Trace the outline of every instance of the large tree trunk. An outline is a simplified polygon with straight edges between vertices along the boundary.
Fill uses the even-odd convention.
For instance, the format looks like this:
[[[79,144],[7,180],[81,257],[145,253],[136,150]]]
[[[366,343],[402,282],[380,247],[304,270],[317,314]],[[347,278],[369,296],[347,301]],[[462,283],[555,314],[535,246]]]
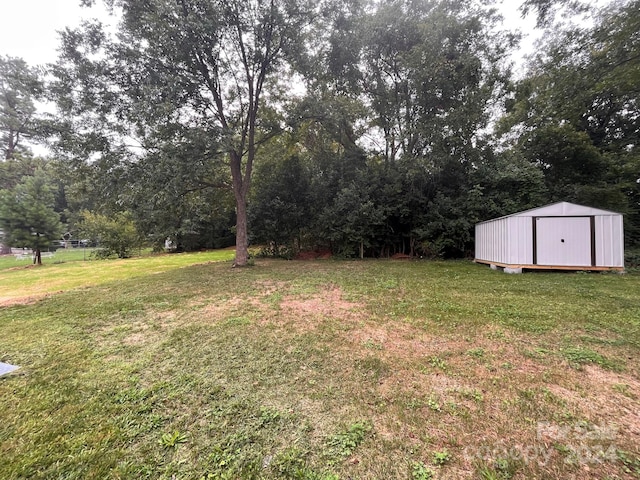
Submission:
[[[247,179],[243,179],[241,168],[241,156],[235,152],[230,152],[231,161],[232,183],[236,206],[236,250],[234,266],[246,266],[248,262],[248,245],[247,212],[247,195],[248,189],[246,183]]]
[[[245,266],[248,262],[248,241],[247,218],[246,198],[241,198],[241,196],[236,196],[236,214],[237,218],[236,229],[236,252],[234,266]]]
[[[36,248],[34,252],[34,258],[33,263],[37,265],[42,265],[41,255],[41,251],[40,248]]]

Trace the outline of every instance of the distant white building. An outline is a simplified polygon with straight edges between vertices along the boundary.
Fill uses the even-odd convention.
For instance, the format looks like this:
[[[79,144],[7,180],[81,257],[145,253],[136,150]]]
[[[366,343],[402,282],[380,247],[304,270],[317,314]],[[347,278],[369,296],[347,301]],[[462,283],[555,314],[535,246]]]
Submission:
[[[624,270],[624,249],[623,216],[618,213],[565,202],[560,202],[480,223],[475,226],[475,262],[490,264],[493,268],[502,267],[508,272],[519,272],[523,269],[600,270]]]

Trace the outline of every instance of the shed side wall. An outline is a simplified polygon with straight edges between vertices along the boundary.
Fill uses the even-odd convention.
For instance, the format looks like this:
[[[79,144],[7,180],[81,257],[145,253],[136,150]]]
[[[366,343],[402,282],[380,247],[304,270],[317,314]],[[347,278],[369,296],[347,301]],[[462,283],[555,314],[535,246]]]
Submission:
[[[476,225],[476,247],[475,258],[490,261],[497,261],[495,259],[498,255],[494,248],[493,235],[495,224],[497,222],[487,222],[482,224]]]
[[[596,262],[596,266],[611,267],[624,267],[624,243],[623,220],[622,215],[607,215],[605,216],[595,216],[595,223]]]
[[[476,259],[500,263],[510,263],[514,256],[513,251],[514,246],[509,241],[511,226],[513,218],[502,218],[476,225],[475,232],[476,236],[475,243],[475,255]]]

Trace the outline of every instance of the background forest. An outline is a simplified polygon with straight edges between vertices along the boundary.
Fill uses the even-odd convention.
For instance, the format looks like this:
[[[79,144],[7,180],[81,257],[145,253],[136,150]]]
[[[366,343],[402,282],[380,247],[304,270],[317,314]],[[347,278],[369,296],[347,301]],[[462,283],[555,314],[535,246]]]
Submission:
[[[504,24],[491,2],[407,0],[382,1],[234,0],[106,0],[117,25],[111,28],[96,21],[62,32],[57,64],[35,67],[15,58],[0,56],[0,227],[10,245],[23,247],[25,228],[48,242],[66,233],[67,238],[99,240],[121,236],[132,246],[144,241],[161,249],[168,238],[179,251],[238,245],[237,264],[245,264],[248,244],[263,245],[266,253],[289,258],[301,250],[324,249],[343,257],[386,257],[397,253],[448,258],[472,255],[474,223],[561,200],[625,213],[625,241],[631,252],[640,245],[640,0],[614,1],[599,10],[569,1],[527,0],[521,6],[524,15],[534,16],[545,34],[535,54],[525,60],[526,74],[515,76],[512,57],[520,38]],[[28,145],[47,144],[51,155],[35,158]],[[44,103],[56,106],[56,114],[45,114],[38,108]],[[120,244],[110,252],[125,257],[129,251]]]

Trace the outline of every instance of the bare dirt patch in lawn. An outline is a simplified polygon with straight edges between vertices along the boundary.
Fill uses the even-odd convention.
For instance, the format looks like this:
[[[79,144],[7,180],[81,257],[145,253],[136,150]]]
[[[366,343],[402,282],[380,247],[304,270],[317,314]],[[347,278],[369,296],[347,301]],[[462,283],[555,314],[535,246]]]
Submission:
[[[17,296],[7,297],[0,297],[0,308],[5,307],[17,306],[24,305],[31,305],[36,303],[41,300],[45,299],[64,292],[65,291],[59,290],[61,291],[49,292],[40,294],[32,295]]]
[[[512,332],[469,332],[445,334],[429,332],[405,322],[395,320],[384,323],[369,321],[344,332],[345,340],[344,355],[352,359],[377,357],[385,362],[386,372],[372,388],[388,406],[386,419],[376,425],[379,436],[390,441],[399,437],[429,437],[432,449],[457,447],[446,446],[450,438],[456,438],[471,449],[538,448],[554,464],[563,463],[566,454],[540,443],[538,428],[541,423],[566,429],[584,422],[614,432],[615,436],[605,446],[613,444],[615,448],[632,451],[640,444],[640,383],[632,374],[609,371],[597,366],[572,367],[550,347],[538,358],[529,358],[525,352],[536,347],[531,340]],[[602,464],[587,465],[590,477],[606,474],[613,466],[606,462]],[[550,470],[534,463],[523,469],[531,473]],[[578,469],[574,476],[565,470],[561,473],[567,478],[580,478],[582,472]],[[568,449],[575,445],[576,439],[567,437]],[[585,449],[593,446],[587,442]]]
[[[326,319],[348,321],[352,322],[363,318],[364,306],[358,303],[348,301],[343,298],[343,292],[339,287],[332,285],[324,288],[316,294],[302,296],[298,295],[288,295],[283,297],[279,304],[280,312],[276,318],[278,322],[293,326],[297,330],[307,331],[316,329],[320,321]],[[274,321],[274,317],[268,320]]]
[[[226,320],[233,317],[252,315],[263,310],[264,306],[258,298],[249,298],[245,296],[235,296],[231,297],[217,297],[206,299],[201,299],[187,306],[183,322],[195,323],[193,322],[210,324]]]
[[[46,297],[46,295],[37,295],[33,296],[15,297],[0,298],[0,308],[4,307],[8,307],[22,305],[30,305],[34,304],[41,299]]]
[[[285,282],[281,282],[269,280],[270,281],[256,281],[255,283],[256,289],[260,295],[267,296],[286,291],[289,287],[289,283]]]
[[[153,323],[153,321],[140,321],[126,322],[124,321],[120,323],[107,325],[101,328],[96,332],[95,337],[103,347],[113,347],[120,344],[128,346],[140,346],[158,341],[162,336],[166,334],[166,329],[163,324]]]

